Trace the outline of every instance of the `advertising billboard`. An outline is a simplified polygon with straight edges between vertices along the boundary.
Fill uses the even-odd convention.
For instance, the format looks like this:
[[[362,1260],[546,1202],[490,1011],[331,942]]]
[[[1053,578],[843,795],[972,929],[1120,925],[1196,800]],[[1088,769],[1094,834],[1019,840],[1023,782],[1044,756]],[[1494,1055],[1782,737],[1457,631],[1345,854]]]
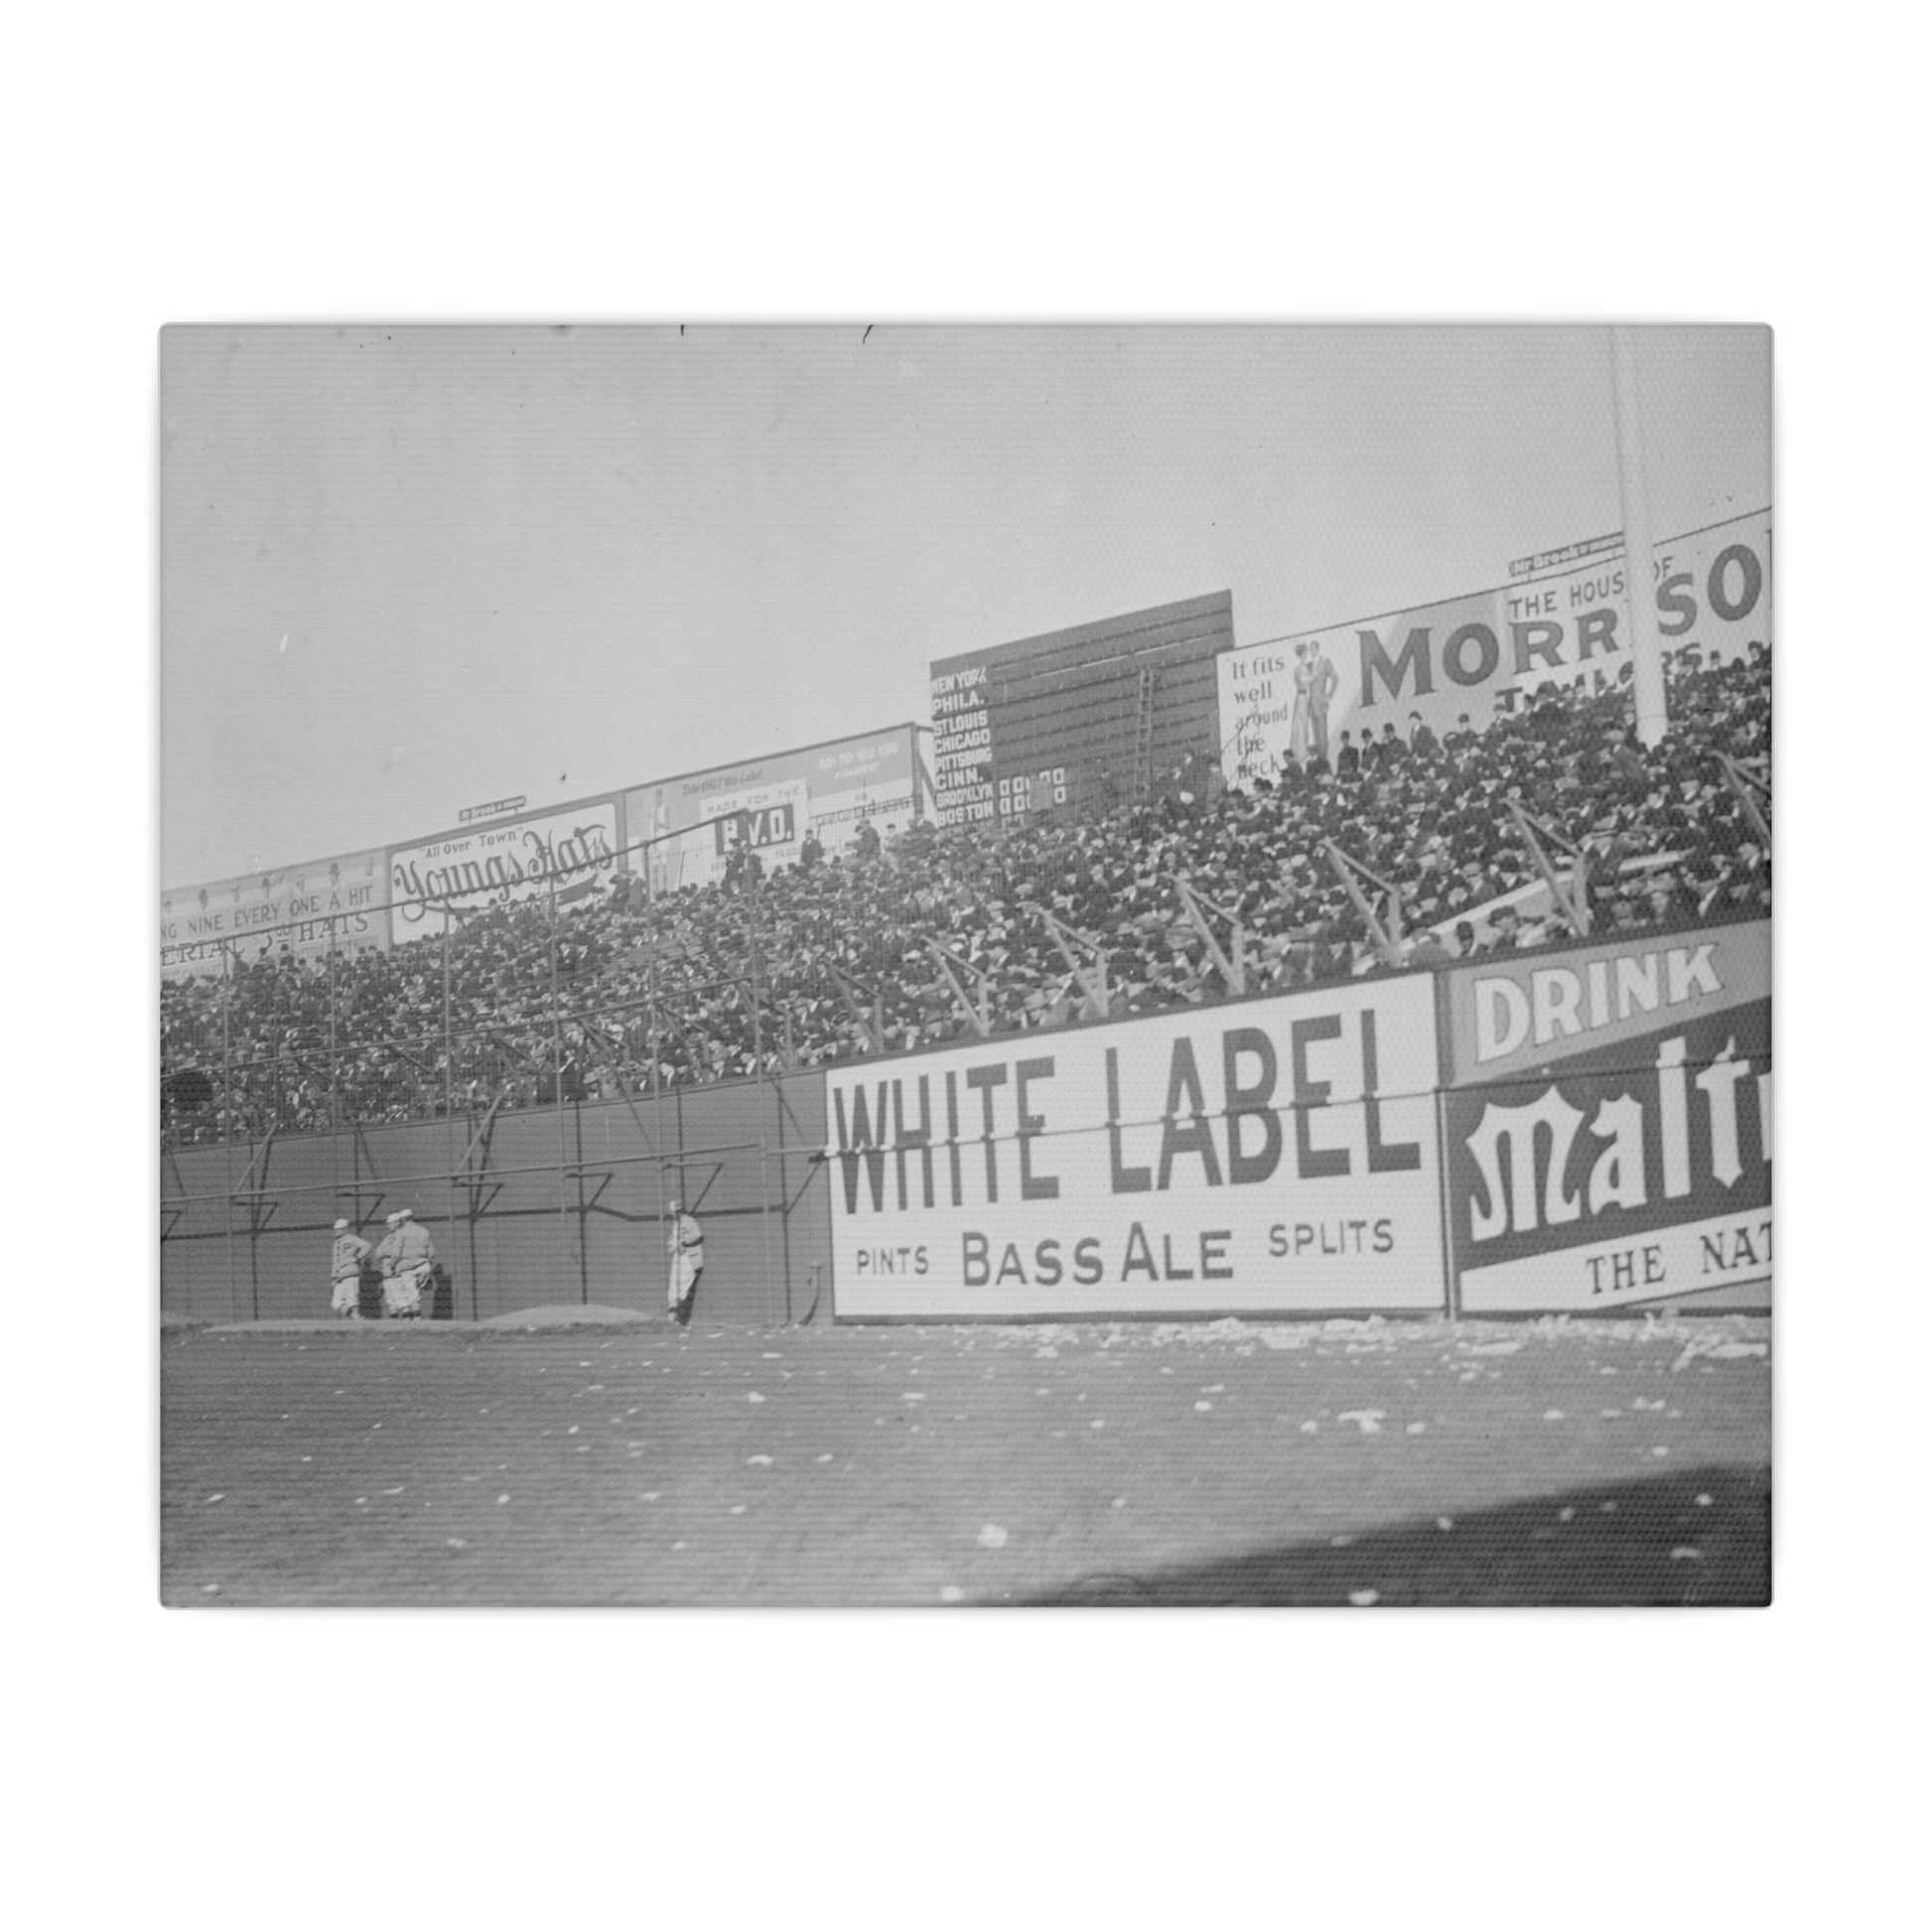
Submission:
[[[1381,737],[1389,723],[1407,740],[1412,713],[1441,737],[1465,713],[1475,730],[1519,708],[1546,682],[1607,689],[1629,676],[1622,556],[1591,556],[1554,571],[1443,602],[1225,652],[1218,661],[1222,772],[1229,783],[1246,782],[1320,751],[1332,764],[1342,730]],[[1772,519],[1768,509],[1654,544],[1652,570],[1664,652],[1698,649],[1708,659],[1741,657],[1752,642],[1772,642]]]
[[[281,955],[303,960],[326,959],[334,948],[340,955],[387,948],[389,938],[386,904],[386,853],[372,850],[163,893],[160,901],[160,964],[164,981],[220,974],[227,953],[244,965]]]
[[[913,726],[905,726],[654,781],[625,793],[626,835],[633,849],[627,863],[658,892],[714,882],[722,877],[734,845],[745,841],[760,854],[768,870],[796,862],[807,830],[815,832],[828,857],[848,852],[861,822],[868,819],[883,839],[923,815],[921,772]]]
[[[619,863],[620,841],[617,800],[607,797],[523,819],[474,827],[390,852],[389,863],[392,943],[442,932],[449,916],[460,920],[504,903],[554,897],[560,908],[587,902],[607,892]]]
[[[877,1064],[828,1069],[826,1111],[832,1204],[834,1310],[839,1318],[944,1318],[1444,1310],[1446,1289],[1435,1102],[1438,1068],[1434,982],[1422,975],[1097,1026],[1027,1034]]]
[[[721,877],[732,853],[742,848],[758,854],[765,864],[794,864],[809,827],[809,802],[805,781],[796,778],[704,799],[700,810],[712,833],[708,845],[701,841],[702,855],[714,877]]]
[[[1604,1310],[1628,1304],[1720,1296],[1771,1277],[1772,1079],[1769,922],[1754,922],[1522,956],[1495,955],[1446,975],[1450,1087],[1445,1098],[1445,1186],[1459,1309],[1470,1314]]]

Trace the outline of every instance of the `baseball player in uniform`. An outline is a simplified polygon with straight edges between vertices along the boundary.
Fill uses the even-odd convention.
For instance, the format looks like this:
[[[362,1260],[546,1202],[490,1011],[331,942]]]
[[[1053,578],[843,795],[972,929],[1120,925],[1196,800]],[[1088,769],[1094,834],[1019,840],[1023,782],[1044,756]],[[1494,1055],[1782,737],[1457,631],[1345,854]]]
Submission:
[[[415,1319],[421,1315],[423,1291],[428,1285],[436,1254],[427,1232],[414,1221],[412,1209],[404,1208],[389,1217],[392,1229],[375,1252],[383,1274],[384,1312],[391,1319]]]
[[[335,1222],[331,1266],[331,1307],[337,1314],[359,1320],[359,1291],[362,1265],[371,1252],[371,1246],[352,1230],[347,1219],[339,1217]]]
[[[704,1267],[703,1231],[696,1218],[683,1211],[682,1204],[674,1199],[668,1207],[670,1225],[667,1241],[669,1263],[668,1308],[680,1326],[688,1325],[696,1287]]]

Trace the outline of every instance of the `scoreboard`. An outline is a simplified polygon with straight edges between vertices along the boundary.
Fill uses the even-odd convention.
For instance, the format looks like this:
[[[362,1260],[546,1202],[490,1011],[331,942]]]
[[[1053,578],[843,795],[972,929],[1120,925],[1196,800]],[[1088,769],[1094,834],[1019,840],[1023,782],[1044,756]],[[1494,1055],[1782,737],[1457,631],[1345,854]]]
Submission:
[[[958,826],[1024,820],[1064,806],[1106,806],[1145,796],[1178,773],[1220,763],[1217,656],[1234,645],[1231,592],[1223,592],[933,661],[931,668],[934,784],[939,825]]]

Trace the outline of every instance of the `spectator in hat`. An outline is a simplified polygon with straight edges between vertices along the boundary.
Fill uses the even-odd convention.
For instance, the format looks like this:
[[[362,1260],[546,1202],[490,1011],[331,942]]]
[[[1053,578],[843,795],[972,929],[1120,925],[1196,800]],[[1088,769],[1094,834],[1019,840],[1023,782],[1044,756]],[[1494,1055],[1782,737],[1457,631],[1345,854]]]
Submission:
[[[339,1218],[335,1221],[331,1263],[332,1309],[336,1314],[354,1320],[360,1320],[359,1295],[362,1266],[371,1253],[371,1246],[353,1231],[347,1218]]]
[[[1607,924],[1686,914],[1668,895],[1653,908],[1642,867],[1669,853],[1673,880],[1704,918],[1754,916],[1770,905],[1770,867],[1717,760],[1722,755],[1758,769],[1769,754],[1769,663],[1763,652],[1701,671],[1678,687],[1666,744],[1646,749],[1629,734],[1627,694],[1553,691],[1530,714],[1506,709],[1478,735],[1459,718],[1453,762],[1414,755],[1361,771],[1359,720],[1333,778],[1311,757],[1270,796],[1210,798],[1191,810],[1161,794],[1062,824],[1037,820],[898,845],[889,861],[792,867],[747,900],[707,883],[562,908],[509,902],[467,921],[447,949],[439,938],[323,961],[236,959],[221,977],[170,981],[162,990],[163,1072],[174,1101],[164,1128],[178,1144],[430,1116],[448,1091],[466,1113],[539,1105],[556,1094],[553,1000],[564,1005],[565,1096],[610,1070],[620,1093],[750,1075],[784,1057],[820,1067],[893,1045],[963,1038],[969,1025],[931,992],[930,937],[987,973],[994,1031],[1041,1024],[1064,964],[1037,906],[1102,945],[1123,1010],[1154,1011],[1200,1003],[1219,975],[1168,936],[1179,913],[1172,882],[1183,877],[1238,913],[1254,956],[1268,939],[1326,926],[1328,955],[1342,973],[1362,930],[1320,851],[1329,839],[1398,888],[1411,928],[1476,921],[1482,908],[1527,877],[1509,798],[1602,856],[1591,872]],[[757,1014],[737,992],[758,947]],[[834,977],[834,968],[856,983],[860,1019]]]
[[[1649,911],[1649,923],[1656,925],[1670,925],[1686,922],[1696,915],[1696,904],[1682,887],[1674,873],[1668,869],[1661,869],[1651,875],[1646,890]]]
[[[1514,904],[1506,904],[1497,908],[1490,918],[1491,940],[1485,951],[1506,952],[1518,949],[1521,943],[1521,918]]]
[[[1351,733],[1345,728],[1340,735],[1335,764],[1336,777],[1349,781],[1359,776],[1361,769],[1361,753],[1351,741]]]
[[[1312,984],[1342,976],[1348,971],[1349,959],[1345,946],[1339,945],[1334,928],[1324,920],[1311,927],[1308,963],[1308,978]]]
[[[1412,969],[1432,970],[1451,965],[1453,958],[1438,934],[1432,930],[1426,930],[1422,937],[1408,952],[1405,964]]]

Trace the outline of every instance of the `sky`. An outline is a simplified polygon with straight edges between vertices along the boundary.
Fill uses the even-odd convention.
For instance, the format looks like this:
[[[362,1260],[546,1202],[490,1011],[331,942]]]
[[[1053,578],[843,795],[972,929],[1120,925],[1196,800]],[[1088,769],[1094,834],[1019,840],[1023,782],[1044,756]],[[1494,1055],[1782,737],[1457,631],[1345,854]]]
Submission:
[[[454,826],[462,807],[521,793],[533,808],[927,716],[931,659],[1226,589],[1240,645],[1502,583],[1511,559],[1618,529],[1620,520],[1607,333],[1580,328],[938,328],[853,327],[173,328],[161,345],[161,887],[169,889],[408,840]],[[1771,502],[1771,335],[1757,328],[1655,328],[1639,340],[1652,532],[1668,537]]]

